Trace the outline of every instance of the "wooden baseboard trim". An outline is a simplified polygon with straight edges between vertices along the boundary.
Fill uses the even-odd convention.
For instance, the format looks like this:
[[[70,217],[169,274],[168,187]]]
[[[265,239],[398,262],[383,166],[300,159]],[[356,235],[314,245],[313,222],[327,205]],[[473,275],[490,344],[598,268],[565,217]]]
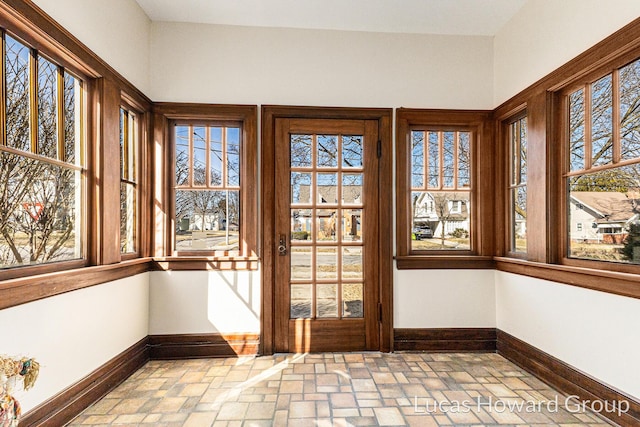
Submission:
[[[147,339],[146,337],[106,363],[78,382],[24,414],[20,421],[20,427],[39,426],[62,426],[73,419],[89,406],[101,398],[134,373],[149,360]]]
[[[419,351],[442,352],[496,352],[496,328],[427,328],[423,329],[405,328],[394,329],[394,351]]]
[[[259,334],[248,334],[237,333],[235,334],[197,334],[153,335],[149,335],[149,344],[150,356],[151,360],[164,359],[204,358],[223,357],[233,357],[243,355],[257,355],[259,346]]]
[[[621,392],[580,371],[566,363],[519,339],[501,330],[497,330],[497,352],[514,363],[560,391],[570,396],[578,396],[581,401],[597,401],[609,403],[609,408],[615,402],[629,402],[628,411],[599,412],[601,415],[622,426],[640,426],[640,402]],[[620,408],[625,409],[626,404]]]

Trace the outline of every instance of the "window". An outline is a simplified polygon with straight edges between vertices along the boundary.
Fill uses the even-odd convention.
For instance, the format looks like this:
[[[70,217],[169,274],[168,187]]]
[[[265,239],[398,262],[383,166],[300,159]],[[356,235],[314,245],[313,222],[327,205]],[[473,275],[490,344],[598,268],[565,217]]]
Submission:
[[[175,224],[174,247],[176,252],[195,251],[210,251],[237,252],[239,248],[241,222],[240,199],[241,172],[240,165],[242,138],[241,124],[200,124],[178,123],[174,126],[175,156]]]
[[[488,112],[451,110],[423,110],[402,108],[397,110],[396,125],[396,149],[397,253],[396,258],[398,268],[455,268],[459,267],[490,268],[492,263],[493,240],[488,237],[481,240],[480,235],[488,235],[493,226],[492,204],[494,199],[493,177],[489,174],[484,180],[478,180],[480,168],[491,170],[493,147],[490,140],[492,132],[486,132],[490,125]]]
[[[83,176],[83,156],[81,140],[82,100],[82,81],[76,76],[8,33],[2,31],[4,75],[1,114],[2,138],[0,150],[0,268],[40,264],[84,258],[82,219],[84,205]]]
[[[471,131],[454,131],[414,129],[410,133],[411,147],[411,192],[412,228],[411,251],[449,250],[470,250],[471,206],[470,194],[472,186],[471,179]]]
[[[625,263],[640,263],[639,205],[640,193],[640,60],[636,60],[588,84],[583,85],[567,94],[568,116],[567,142],[568,159],[564,176],[567,188],[567,255],[571,258],[610,261]],[[582,223],[593,224],[584,228],[576,226]]]
[[[509,156],[510,162],[509,166],[508,191],[508,203],[509,237],[510,251],[524,253],[527,251],[527,143],[527,116],[511,121],[508,126]]]
[[[133,253],[138,251],[137,233],[139,212],[138,205],[139,196],[138,185],[138,163],[137,156],[138,150],[139,132],[136,114],[125,108],[120,108],[120,115],[120,234],[120,246],[122,254]]]

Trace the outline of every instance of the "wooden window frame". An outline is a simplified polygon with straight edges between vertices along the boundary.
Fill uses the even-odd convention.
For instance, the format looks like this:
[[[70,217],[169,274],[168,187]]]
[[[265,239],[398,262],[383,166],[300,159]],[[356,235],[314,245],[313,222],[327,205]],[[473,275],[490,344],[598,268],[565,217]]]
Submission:
[[[83,247],[84,259],[56,262],[40,265],[13,267],[0,270],[0,309],[11,307],[71,291],[135,275],[149,270],[149,225],[144,223],[140,229],[141,246],[137,259],[121,259],[119,247],[119,206],[106,202],[119,187],[119,168],[113,168],[108,159],[116,161],[119,155],[118,132],[118,112],[123,98],[144,114],[145,129],[149,129],[151,101],[141,92],[99,58],[33,3],[20,0],[7,0],[0,3],[0,27],[33,51],[38,51],[41,56],[61,67],[82,81],[82,117],[81,128],[83,167],[83,184],[84,210],[82,217],[84,226]],[[152,182],[145,172],[147,157],[147,134],[141,134],[141,216],[148,216],[147,189]]]
[[[135,250],[130,252],[121,252],[121,261],[134,259],[143,256],[148,256],[148,245],[149,227],[143,220],[150,213],[147,188],[151,185],[151,180],[144,177],[148,177],[148,161],[147,146],[148,136],[147,134],[148,124],[147,124],[149,113],[145,111],[145,107],[141,104],[133,97],[122,92],[121,108],[126,113],[135,115],[135,131],[136,135],[135,146],[133,147],[134,155],[134,165],[135,171],[133,180],[128,180],[121,177],[120,183],[128,183],[134,185],[136,194],[135,201],[136,216],[135,221],[134,244]]]
[[[165,183],[161,194],[155,194],[156,218],[161,217],[160,227],[156,226],[154,253],[154,268],[165,270],[175,269],[206,270],[230,269],[235,270],[257,269],[258,254],[257,241],[259,220],[257,202],[258,193],[257,178],[257,106],[246,105],[195,104],[189,103],[155,103],[154,108],[154,135],[156,155],[156,180]],[[226,253],[218,251],[186,251],[176,252],[173,248],[175,188],[174,160],[175,144],[173,136],[173,123],[187,124],[220,125],[239,124],[241,129],[240,186],[240,235],[241,241],[238,253]],[[167,167],[166,172],[161,170],[163,165]],[[158,164],[159,158],[162,164]]]
[[[493,180],[492,167],[494,150],[491,140],[493,136],[493,124],[490,111],[466,110],[436,110],[400,108],[396,110],[396,261],[397,269],[461,268],[484,269],[493,268],[493,201],[489,196],[493,191]],[[471,131],[470,145],[471,157],[470,174],[471,182],[470,201],[472,206],[470,230],[471,250],[419,251],[411,251],[411,226],[412,222],[410,205],[411,191],[411,154],[410,145],[411,131],[416,129],[439,131]]]
[[[87,76],[76,71],[75,67],[67,68],[55,55],[38,49],[38,38],[12,31],[14,26],[0,18],[1,59],[2,63],[2,95],[0,105],[2,137],[0,143],[1,151],[10,154],[39,161],[80,173],[79,194],[80,211],[76,220],[80,235],[80,258],[43,263],[9,266],[0,270],[0,280],[34,275],[87,266],[90,249],[89,244],[87,215],[89,199],[88,192],[89,159],[87,155],[87,142],[86,123],[88,119],[88,93],[90,86]],[[30,148],[27,152],[7,145],[5,116],[6,112],[5,93],[5,70],[6,38],[7,34],[29,50],[29,135]],[[39,57],[49,62],[56,68],[56,131],[57,145],[55,158],[38,153],[39,144],[38,86],[38,73]],[[65,149],[64,118],[64,83],[65,71],[80,82],[80,91],[75,95],[79,97],[80,121],[76,128],[80,142],[75,162],[69,164],[64,157]]]
[[[519,122],[523,119],[527,119],[527,110],[524,108],[506,118],[500,120],[501,132],[496,139],[504,146],[500,153],[504,153],[505,193],[504,198],[505,226],[504,224],[505,236],[504,246],[507,256],[520,259],[527,259],[528,251],[514,251],[514,244],[513,227],[514,213],[512,210],[511,197],[511,191],[518,187],[528,187],[527,182],[522,183],[519,179],[517,184],[513,183],[511,172],[515,161],[513,150],[511,127],[514,123]],[[527,208],[530,202],[527,197]],[[527,167],[529,162],[527,158]]]
[[[624,161],[620,159],[621,144],[619,130],[620,101],[617,90],[619,69],[635,61],[640,59],[640,46],[613,59],[558,89],[554,94],[556,100],[554,113],[559,124],[556,130],[557,137],[560,142],[559,156],[560,162],[555,168],[559,175],[557,190],[560,209],[558,213],[559,237],[556,243],[558,250],[557,263],[569,267],[588,268],[634,274],[640,274],[640,265],[571,257],[569,255],[569,198],[568,181],[571,177],[609,170],[614,170],[620,167],[640,163],[637,159]],[[604,165],[593,165],[591,157],[592,142],[591,137],[591,114],[588,110],[590,106],[590,88],[593,83],[606,75],[611,75],[613,88],[612,95],[612,162]],[[576,91],[584,88],[585,106],[585,139],[584,144],[585,160],[584,169],[570,171],[569,132],[569,96]]]
[[[587,83],[594,81],[615,69],[625,65],[640,57],[640,19],[636,19],[627,25],[525,89],[495,109],[494,116],[499,120],[508,117],[526,105],[528,120],[528,200],[535,200],[536,210],[528,212],[527,225],[529,230],[537,230],[535,238],[529,238],[527,260],[505,256],[505,248],[498,247],[494,258],[498,270],[634,298],[640,298],[640,266],[591,260],[570,259],[565,256],[566,216],[566,189],[563,174],[568,169],[567,130],[568,110],[564,96]],[[497,221],[498,226],[506,223],[503,217]],[[504,204],[505,194],[501,194],[500,205]],[[500,179],[504,179],[505,171],[499,172]],[[504,210],[495,212],[504,216]]]

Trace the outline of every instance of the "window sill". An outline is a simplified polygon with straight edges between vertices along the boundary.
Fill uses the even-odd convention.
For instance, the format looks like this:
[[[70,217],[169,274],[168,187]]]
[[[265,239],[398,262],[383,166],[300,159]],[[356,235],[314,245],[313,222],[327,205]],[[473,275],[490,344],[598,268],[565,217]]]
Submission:
[[[409,269],[495,269],[495,264],[491,256],[463,255],[411,255],[409,256],[396,256],[395,259],[398,270]]]
[[[150,270],[155,271],[180,270],[258,270],[259,257],[237,256],[174,256],[172,257],[157,257],[152,259]]]
[[[593,290],[640,299],[640,275],[628,273],[564,265],[547,264],[503,257],[494,257],[497,270],[567,284]]]
[[[45,273],[32,276],[5,280],[0,282],[0,310],[68,292],[136,275],[148,271],[149,258],[137,258],[137,259],[125,261],[115,264],[85,267]]]

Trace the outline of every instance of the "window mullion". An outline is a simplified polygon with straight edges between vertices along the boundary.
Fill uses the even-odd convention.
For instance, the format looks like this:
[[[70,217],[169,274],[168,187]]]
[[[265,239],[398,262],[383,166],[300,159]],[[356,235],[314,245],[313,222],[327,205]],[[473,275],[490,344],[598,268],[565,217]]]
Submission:
[[[212,151],[211,144],[212,143],[211,138],[211,129],[208,125],[205,128],[205,187],[210,189],[212,180],[211,173],[211,155]]]
[[[438,147],[439,153],[438,166],[439,180],[438,184],[437,189],[442,190],[444,187],[444,132],[440,131],[437,133],[438,137]]]
[[[513,165],[512,163],[513,172],[514,176],[512,177],[512,181],[515,186],[519,185],[522,181],[521,171],[522,169],[522,157],[521,159],[522,149],[521,131],[522,121],[518,119],[515,123],[515,131],[514,129],[512,148],[514,152],[512,157]]]
[[[453,155],[454,171],[453,170],[454,175],[454,189],[460,189],[459,182],[459,156],[458,158],[460,139],[460,132],[456,131],[454,133]]]
[[[621,157],[620,120],[620,111],[621,107],[620,98],[619,69],[616,69],[612,74],[612,122],[612,161],[615,165],[620,161]]]
[[[193,141],[194,135],[194,128],[193,124],[188,126],[189,131],[188,142],[188,182],[189,187],[193,188],[194,184],[194,171],[195,167],[194,160],[194,145]]]
[[[227,172],[228,174],[227,163],[227,154],[228,150],[227,143],[227,128],[223,127],[221,131],[221,145],[222,149],[221,156],[221,184],[223,188],[228,188],[228,179]]]
[[[66,161],[65,156],[65,140],[64,117],[64,71],[62,67],[58,65],[57,70],[56,112],[57,126],[57,158],[61,161]]]
[[[0,86],[0,134],[0,145],[7,146],[7,136],[6,113],[6,47],[5,32],[1,30],[0,34],[1,52],[1,60],[2,64],[0,65],[2,72],[2,82]]]
[[[584,89],[584,149],[585,153],[584,166],[585,170],[589,170],[592,165],[592,119],[591,115],[592,101],[592,89],[590,84],[587,84]]]
[[[31,152],[38,154],[38,98],[37,94],[38,86],[38,67],[37,54],[34,49],[30,49],[29,62],[29,104],[30,140]]]
[[[423,145],[423,184],[422,189],[427,190],[429,186],[429,153],[428,151],[429,147],[429,143],[428,139],[429,133],[428,131],[422,131]]]

